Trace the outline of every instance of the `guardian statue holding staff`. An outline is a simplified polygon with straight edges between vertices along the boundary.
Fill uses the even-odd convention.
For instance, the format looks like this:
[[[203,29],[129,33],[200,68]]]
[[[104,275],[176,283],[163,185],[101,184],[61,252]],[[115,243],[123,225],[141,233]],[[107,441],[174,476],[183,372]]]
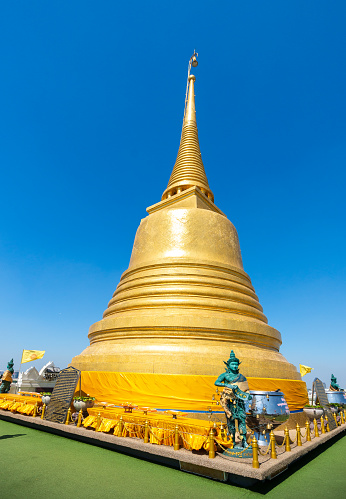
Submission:
[[[235,421],[237,421],[241,442],[241,447],[246,447],[246,422],[245,401],[253,398],[249,393],[249,387],[246,377],[239,373],[239,366],[240,362],[232,350],[228,361],[224,363],[226,367],[226,371],[219,376],[215,382],[215,385],[224,389],[221,394],[220,403],[226,413],[228,432],[232,437],[235,443],[235,431],[236,433]]]

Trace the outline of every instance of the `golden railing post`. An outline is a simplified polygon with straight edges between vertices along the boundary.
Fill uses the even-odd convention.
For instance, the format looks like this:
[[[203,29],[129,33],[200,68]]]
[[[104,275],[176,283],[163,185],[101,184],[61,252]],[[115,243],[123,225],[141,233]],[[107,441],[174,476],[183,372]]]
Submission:
[[[118,437],[122,437],[123,429],[123,420],[122,415],[119,420],[118,435]]]
[[[330,430],[328,416],[326,416],[326,418],[325,418],[327,423],[326,426],[326,431],[329,432],[330,432]]]
[[[149,427],[148,420],[145,421],[144,439],[144,443],[148,443],[149,441]]]
[[[270,436],[271,454],[271,458],[273,459],[277,459],[276,449],[276,445],[275,436],[272,430],[271,429]]]
[[[346,422],[346,409],[343,410],[344,421]]]
[[[46,404],[43,404],[42,412],[41,415],[41,419],[44,419],[45,412],[46,408]]]
[[[315,417],[313,422],[314,426],[314,431],[315,437],[319,437],[320,436],[318,431],[318,427],[317,422]]]
[[[97,431],[99,429],[102,419],[100,411],[97,416],[96,426],[95,430]]]
[[[78,416],[77,427],[81,427],[82,421],[82,414],[83,412],[81,408],[78,414]]]
[[[333,415],[336,426],[340,426],[339,425],[337,421],[336,413],[333,413]]]
[[[37,412],[38,406],[36,401],[34,408],[33,417],[36,417],[37,416]]]
[[[300,427],[298,423],[297,423],[296,427],[297,437],[297,446],[302,446],[301,435],[300,431]]]
[[[175,426],[174,435],[174,450],[176,451],[180,449],[179,440],[179,426],[177,425]]]
[[[306,427],[306,441],[311,441],[310,426],[310,421],[306,421],[305,425]]]
[[[341,424],[344,424],[345,422],[343,414],[343,411],[340,411],[340,416]]]
[[[253,454],[253,458],[252,467],[257,469],[259,468],[258,451],[258,444],[256,439],[254,434],[254,436],[251,443],[252,447]]]
[[[285,437],[285,450],[286,452],[290,452],[291,451],[290,440],[289,431],[287,427],[286,426],[284,431]]]
[[[326,431],[325,430],[324,419],[322,415],[320,419],[321,423],[321,433],[324,434],[325,434]]]
[[[210,430],[209,437],[209,458],[215,458],[215,452],[214,435],[212,427]]]
[[[71,408],[69,407],[66,418],[65,425],[68,425],[70,423],[71,419]]]

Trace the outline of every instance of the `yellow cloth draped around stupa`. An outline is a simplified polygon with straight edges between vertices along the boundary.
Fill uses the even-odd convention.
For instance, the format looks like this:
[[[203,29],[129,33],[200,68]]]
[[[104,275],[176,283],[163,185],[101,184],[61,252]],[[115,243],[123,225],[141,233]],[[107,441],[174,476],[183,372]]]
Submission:
[[[91,395],[99,401],[104,401],[115,404],[130,402],[140,406],[148,406],[158,409],[174,409],[183,411],[202,412],[207,412],[212,403],[212,397],[216,389],[214,385],[215,376],[192,375],[175,375],[144,373],[126,373],[91,371],[83,371],[81,375],[81,387],[82,391]],[[287,403],[291,411],[301,410],[308,401],[305,382],[298,380],[292,380],[269,378],[252,378],[247,378],[250,390],[260,390],[273,391],[280,389],[284,394]],[[221,406],[213,405],[213,411],[222,411]]]

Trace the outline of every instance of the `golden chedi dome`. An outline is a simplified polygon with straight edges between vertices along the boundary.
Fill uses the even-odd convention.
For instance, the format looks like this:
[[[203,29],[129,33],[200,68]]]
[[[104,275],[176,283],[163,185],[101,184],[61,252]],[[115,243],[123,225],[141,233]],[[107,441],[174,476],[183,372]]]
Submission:
[[[189,375],[219,375],[223,360],[227,359],[232,348],[242,361],[242,373],[248,377],[301,380],[298,370],[279,353],[282,337],[277,330],[269,326],[248,275],[244,272],[237,232],[233,225],[215,204],[204,169],[199,144],[196,120],[194,86],[195,77],[191,75],[179,151],[169,182],[160,202],[147,209],[149,215],[141,221],[135,239],[129,267],[124,273],[100,321],[92,325],[89,332],[90,346],[72,360],[72,365],[84,371],[107,371],[127,373],[155,373]]]

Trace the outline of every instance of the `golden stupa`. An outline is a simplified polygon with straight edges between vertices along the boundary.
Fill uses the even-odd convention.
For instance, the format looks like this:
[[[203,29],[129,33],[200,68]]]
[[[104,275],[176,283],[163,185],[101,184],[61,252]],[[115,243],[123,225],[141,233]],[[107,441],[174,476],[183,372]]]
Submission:
[[[95,371],[129,373],[151,373],[183,375],[205,375],[218,376],[222,370],[222,361],[227,360],[232,349],[242,361],[242,373],[248,377],[284,380],[301,380],[300,373],[280,354],[281,334],[268,324],[249,277],[244,271],[237,232],[234,226],[214,203],[214,196],[209,186],[201,156],[196,120],[194,86],[196,77],[189,74],[187,100],[178,155],[167,187],[160,202],[147,208],[148,216],[142,220],[136,234],[129,266],[123,275],[100,321],[92,325],[89,332],[90,346],[72,360],[72,365],[83,371]]]

